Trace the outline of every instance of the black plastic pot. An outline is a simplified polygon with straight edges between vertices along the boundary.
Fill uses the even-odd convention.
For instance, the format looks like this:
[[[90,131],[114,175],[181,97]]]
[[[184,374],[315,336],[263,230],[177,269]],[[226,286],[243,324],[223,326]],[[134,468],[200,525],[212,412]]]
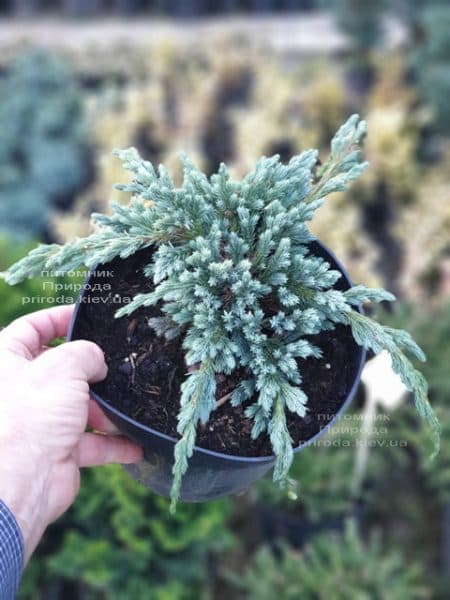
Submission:
[[[274,464],[274,456],[252,457],[232,456],[201,448],[196,446],[187,471],[183,479],[180,498],[184,501],[200,502],[243,491],[267,472]],[[145,460],[139,464],[124,467],[134,478],[160,495],[168,497],[172,482],[172,470],[175,439],[142,424],[125,415],[108,403],[108,399],[100,397],[92,390],[92,395],[110,419],[122,433],[144,448]],[[311,443],[324,433],[347,408],[357,389],[361,372],[365,359],[365,351],[355,343],[353,355],[349,357],[349,362],[355,366],[351,385],[338,413],[318,434],[296,448],[297,452]],[[326,259],[334,269],[341,271],[343,275],[335,288],[344,290],[351,286],[349,278],[342,266],[326,247],[318,242],[313,242],[310,247],[313,253]],[[83,337],[77,332],[82,316],[81,308],[88,295],[93,293],[88,289],[84,289],[77,302],[67,340],[74,340]],[[107,269],[109,265],[103,265],[97,269]]]
[[[365,508],[363,504],[356,503],[349,512],[330,516],[325,516],[318,520],[313,520],[305,516],[284,510],[269,504],[258,504],[257,509],[259,528],[261,538],[263,542],[270,544],[275,544],[280,539],[288,542],[290,546],[300,549],[318,534],[329,531],[341,533],[345,530],[346,521],[350,519],[356,522],[359,528],[363,520],[365,512]]]

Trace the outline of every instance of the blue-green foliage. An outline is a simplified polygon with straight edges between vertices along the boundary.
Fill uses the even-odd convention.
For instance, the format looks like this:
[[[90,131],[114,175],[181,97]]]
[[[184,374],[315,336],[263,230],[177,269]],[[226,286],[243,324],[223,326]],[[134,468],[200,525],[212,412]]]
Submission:
[[[67,64],[60,59],[42,51],[34,51],[19,56],[9,65],[6,74],[0,78],[0,227],[3,232],[18,237],[39,236],[44,231],[48,221],[50,207],[55,203],[67,203],[86,181],[88,161],[87,136],[83,120],[81,95]]]
[[[273,483],[268,476],[261,479],[253,488],[253,493],[258,502],[270,507],[281,508],[286,512],[298,515],[317,523],[324,523],[335,517],[342,517],[352,513],[357,501],[361,500],[360,493],[354,490],[355,470],[355,449],[361,434],[360,430],[362,413],[354,413],[350,419],[342,418],[330,428],[327,434],[299,453],[295,455],[290,471],[287,485],[282,489]],[[368,499],[368,493],[365,488],[362,496]]]
[[[126,257],[143,247],[153,245],[154,253],[145,273],[154,281],[154,292],[139,295],[119,312],[118,317],[131,313],[139,307],[161,303],[163,316],[152,323],[158,335],[181,336],[190,373],[183,384],[178,422],[179,441],[176,445],[172,497],[175,502],[178,497],[182,478],[194,449],[197,424],[206,422],[216,406],[216,373],[230,374],[237,368],[246,373],[230,399],[234,405],[246,402],[246,415],[254,420],[252,436],[269,435],[276,458],[274,479],[284,482],[294,454],[287,426],[288,412],[305,417],[308,399],[301,388],[302,378],[297,358],[320,357],[320,349],[306,337],[334,328],[337,323],[350,325],[357,343],[378,352],[385,348],[391,353],[394,368],[414,393],[418,410],[434,426],[437,448],[439,427],[426,396],[426,382],[405,356],[405,351],[420,359],[425,357],[407,334],[378,324],[354,309],[362,302],[394,299],[387,291],[356,286],[344,293],[333,288],[341,275],[324,260],[310,253],[309,243],[313,238],[307,225],[328,194],[342,190],[365,169],[366,163],[361,162],[359,144],[365,133],[365,123],[353,114],[332,139],[330,157],[321,167],[317,167],[317,150],[308,150],[283,165],[278,156],[260,158],[253,170],[241,182],[232,181],[224,164],[209,179],[184,158],[184,182],[182,188],[176,188],[164,166],[157,171],[133,149],[118,153],[133,176],[132,182],[119,188],[133,193],[129,206],[113,205],[113,215],[92,215],[98,230],[86,239],[79,239],[63,247],[56,245],[40,246],[6,273],[7,282],[13,284],[44,269],[69,270],[80,264],[91,266],[117,256]]]
[[[418,423],[412,404],[408,403],[393,415],[389,435],[394,440],[402,439],[407,441],[408,447],[393,447],[390,452],[378,457],[379,462],[386,461],[390,466],[397,462],[404,469],[404,460],[409,461],[413,457],[420,462],[422,479],[435,495],[444,503],[450,502],[450,380],[448,371],[450,362],[450,303],[446,302],[433,307],[419,305],[399,306],[396,311],[382,315],[384,320],[394,327],[408,327],[414,334],[426,352],[429,361],[423,366],[423,371],[429,383],[431,399],[442,424],[442,449],[435,461],[429,461],[427,451],[430,441],[430,433]],[[409,464],[406,469],[411,468]]]
[[[15,319],[32,311],[51,307],[61,303],[73,303],[76,298],[77,291],[83,282],[81,276],[64,276],[53,278],[46,277],[26,280],[13,288],[9,287],[5,282],[0,280],[0,327],[6,326]],[[0,237],[0,271],[7,268],[11,263],[20,259],[35,246],[35,241],[30,241],[23,243],[11,243],[10,239]]]
[[[449,102],[450,90],[450,6],[446,3],[441,3],[424,9],[420,23],[422,32],[423,41],[414,56],[414,63],[419,89],[423,97],[430,105],[433,111],[434,120],[437,128],[440,132],[450,133],[450,106]]]
[[[369,2],[366,0],[330,0],[329,3],[334,10],[336,19],[339,26],[346,34],[350,36],[357,50],[362,51],[367,51],[376,46],[379,42],[383,35],[383,21],[384,11],[386,4],[385,0],[372,0]]]

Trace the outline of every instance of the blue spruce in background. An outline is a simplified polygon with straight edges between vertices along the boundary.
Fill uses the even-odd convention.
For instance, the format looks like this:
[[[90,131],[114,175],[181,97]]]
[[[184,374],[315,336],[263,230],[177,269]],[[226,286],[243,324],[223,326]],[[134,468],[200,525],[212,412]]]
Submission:
[[[437,5],[423,9],[420,27],[422,41],[419,45],[414,58],[415,71],[419,90],[424,100],[428,102],[433,112],[433,118],[436,130],[440,133],[450,134],[450,106],[449,102],[450,88],[450,6],[447,4]]]
[[[14,60],[0,81],[0,231],[14,237],[41,237],[45,235],[51,207],[63,209],[69,207],[76,193],[81,190],[89,178],[90,166],[87,132],[84,121],[82,99],[76,82],[68,66],[63,60],[42,51],[33,51],[22,55]]]

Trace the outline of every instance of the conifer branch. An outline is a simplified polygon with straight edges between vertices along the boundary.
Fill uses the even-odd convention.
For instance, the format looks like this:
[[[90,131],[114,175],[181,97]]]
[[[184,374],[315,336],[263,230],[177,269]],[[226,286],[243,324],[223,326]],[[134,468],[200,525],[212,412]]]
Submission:
[[[53,244],[47,245],[40,245],[26,256],[8,269],[4,275],[5,280],[9,285],[14,285],[30,277],[42,276],[46,272],[53,274],[60,274],[67,273],[79,267],[85,266],[91,268],[108,262],[118,256],[125,258],[132,255],[140,249],[153,244],[153,238],[146,234],[141,235],[126,233],[112,235],[109,230],[94,233],[87,238],[79,238],[68,244],[64,245]]]
[[[406,332],[381,325],[368,317],[355,311],[348,311],[347,316],[347,321],[351,328],[354,339],[359,344],[377,354],[385,349],[391,356],[392,368],[399,376],[405,386],[413,395],[416,408],[420,416],[426,420],[430,426],[433,439],[434,448],[431,458],[433,459],[439,451],[441,426],[428,400],[428,385],[424,377],[413,365],[406,355],[404,351],[408,352],[420,361],[425,361],[425,357],[421,349]]]
[[[198,422],[206,423],[216,403],[215,399],[216,383],[211,361],[205,361],[198,370],[191,373],[182,385],[182,393],[180,403],[180,411],[178,415],[178,423],[177,430],[181,437],[175,445],[175,459],[173,469],[173,481],[171,493],[171,512],[175,510],[181,487],[182,478],[188,467],[188,460],[192,455],[195,446],[196,428]]]
[[[334,192],[345,191],[349,183],[359,177],[368,166],[368,162],[359,162],[360,154],[359,146],[366,133],[366,122],[359,119],[358,115],[352,115],[339,129],[335,135],[331,143],[331,152],[327,160],[318,171],[318,178],[316,182],[313,186],[307,198],[308,202],[316,201]]]

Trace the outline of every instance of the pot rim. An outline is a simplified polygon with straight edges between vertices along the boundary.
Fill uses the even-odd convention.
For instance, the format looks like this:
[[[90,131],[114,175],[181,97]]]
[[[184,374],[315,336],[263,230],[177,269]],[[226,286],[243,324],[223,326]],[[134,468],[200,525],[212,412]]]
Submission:
[[[294,453],[296,453],[312,444],[329,430],[347,409],[358,389],[361,375],[366,359],[366,348],[358,346],[360,353],[359,365],[354,377],[352,385],[348,392],[344,401],[331,420],[316,434],[293,449]],[[100,406],[124,421],[146,433],[171,443],[175,445],[178,439],[154,429],[133,419],[110,404],[90,388],[90,395]],[[221,453],[194,445],[194,451],[209,456],[237,463],[246,463],[261,464],[275,461],[275,455],[250,457]],[[317,239],[313,238],[310,243],[315,243],[324,250],[335,263],[347,284],[351,287],[352,282],[345,268],[328,247]],[[66,341],[72,341],[72,337],[81,304],[81,300],[86,290],[82,289],[77,299],[66,337]],[[91,275],[87,275],[84,285],[88,283]],[[359,305],[358,309],[362,314],[364,309]],[[99,265],[96,265],[91,271],[95,271]]]

